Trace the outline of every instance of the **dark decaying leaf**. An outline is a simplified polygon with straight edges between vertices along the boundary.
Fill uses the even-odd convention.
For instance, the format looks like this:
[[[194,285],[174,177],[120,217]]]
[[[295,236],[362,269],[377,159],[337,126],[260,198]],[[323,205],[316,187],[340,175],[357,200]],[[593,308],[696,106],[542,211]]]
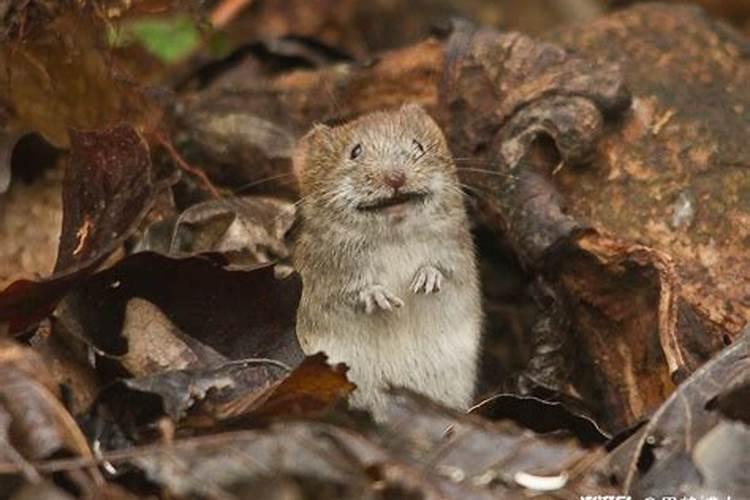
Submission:
[[[197,341],[230,359],[269,357],[294,366],[303,357],[294,332],[295,312],[301,289],[300,279],[295,275],[282,280],[274,277],[273,265],[250,270],[226,267],[226,260],[217,254],[179,259],[148,252],[134,254],[78,284],[67,296],[57,312],[60,321],[74,336],[85,341],[105,355],[118,357],[127,354],[128,344],[122,333],[128,302],[136,296],[155,305],[183,334],[183,342]]]
[[[152,204],[158,185],[153,182],[149,148],[138,132],[129,125],[120,125],[103,131],[89,132],[71,131],[72,147],[63,187],[63,224],[54,275],[40,283],[23,280],[11,284],[0,296],[0,321],[9,321],[12,331],[20,330],[44,318],[74,283],[86,276],[94,267],[118,247],[136,228]]]
[[[747,448],[743,446],[728,446],[728,442],[748,443],[748,428],[745,424],[726,419],[712,404],[726,391],[726,387],[735,387],[738,382],[747,383],[750,371],[750,327],[740,338],[684,381],[654,414],[649,422],[614,450],[604,463],[606,474],[613,478],[623,490],[634,495],[690,495],[700,488],[716,489],[715,493],[742,497],[750,494],[749,484],[746,479]],[[728,482],[719,485],[710,478],[724,477]],[[717,461],[715,453],[720,453],[722,458]]]
[[[308,37],[296,35],[286,35],[286,36],[241,44],[225,57],[219,60],[209,62],[195,69],[191,73],[180,78],[175,87],[180,90],[191,88],[204,88],[210,85],[226,85],[230,82],[240,83],[247,78],[255,78],[266,77],[299,68],[319,68],[333,63],[352,62],[351,57],[339,50]]]
[[[446,478],[421,476],[414,467],[395,457],[390,457],[387,451],[371,442],[359,433],[330,425],[311,422],[274,424],[265,431],[248,431],[188,440],[178,443],[168,454],[158,450],[129,461],[143,469],[148,477],[176,495],[200,495],[212,497],[233,493],[241,497],[256,494],[258,486],[273,470],[273,476],[284,480],[264,487],[275,493],[291,490],[304,497],[353,499],[371,497],[377,492],[390,492],[395,499],[423,494],[423,498],[435,499],[457,497],[472,499],[490,499],[489,495],[473,488],[454,485]],[[400,478],[370,477],[386,467],[401,470]]]
[[[109,253],[122,242],[134,225],[140,221],[150,207],[153,200],[155,186],[151,171],[151,161],[148,145],[136,130],[126,124],[98,131],[71,130],[71,147],[70,166],[66,170],[63,194],[64,218],[55,272],[60,272],[75,268]]]

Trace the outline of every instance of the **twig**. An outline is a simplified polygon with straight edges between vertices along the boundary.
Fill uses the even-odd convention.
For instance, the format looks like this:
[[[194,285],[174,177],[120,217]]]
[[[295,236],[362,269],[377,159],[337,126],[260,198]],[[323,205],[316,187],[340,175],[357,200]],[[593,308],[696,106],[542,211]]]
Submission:
[[[241,440],[251,437],[256,440],[258,435],[251,431],[237,431],[213,435],[188,438],[176,441],[170,445],[164,445],[163,443],[148,445],[101,453],[98,457],[91,456],[87,457],[82,456],[70,458],[55,459],[31,462],[30,465],[39,473],[47,473],[62,472],[70,470],[75,470],[107,463],[113,464],[142,457],[170,453],[181,446],[191,445],[198,446],[215,444],[220,445],[228,443],[236,443]],[[9,474],[23,472],[23,466],[13,462],[0,462],[0,474]]]
[[[192,166],[179,154],[170,141],[157,132],[154,136],[159,144],[164,147],[171,157],[180,168],[199,178],[211,195],[216,198],[221,198],[221,195],[217,188],[211,182],[203,170]]]
[[[218,29],[222,28],[228,24],[242,10],[251,4],[253,0],[224,0],[214,9],[210,16],[211,25]]]
[[[246,359],[233,360],[226,363],[221,366],[236,366],[240,365],[261,364],[269,364],[281,368],[287,372],[291,372],[292,368],[288,365],[278,360],[273,359],[269,358],[244,358]]]

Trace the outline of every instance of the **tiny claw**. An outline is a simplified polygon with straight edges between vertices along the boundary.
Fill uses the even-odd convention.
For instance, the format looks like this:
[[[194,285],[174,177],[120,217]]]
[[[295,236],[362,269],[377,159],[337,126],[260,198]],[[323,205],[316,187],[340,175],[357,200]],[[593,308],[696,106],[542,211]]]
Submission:
[[[364,306],[365,312],[368,314],[372,314],[377,308],[385,311],[391,311],[394,307],[397,308],[403,307],[404,303],[400,298],[393,294],[381,285],[373,285],[360,292],[360,301]]]
[[[439,292],[442,289],[443,277],[442,273],[436,268],[432,266],[424,266],[419,269],[412,283],[411,290],[412,288],[413,293],[421,293],[430,294]]]

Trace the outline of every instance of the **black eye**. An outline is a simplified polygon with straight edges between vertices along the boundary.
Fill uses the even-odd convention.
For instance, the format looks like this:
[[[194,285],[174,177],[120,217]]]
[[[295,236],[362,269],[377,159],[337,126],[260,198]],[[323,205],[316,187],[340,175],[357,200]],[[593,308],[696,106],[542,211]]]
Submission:
[[[360,156],[362,152],[362,148],[361,144],[356,144],[352,149],[350,153],[350,159],[354,160]]]
[[[412,143],[413,147],[417,150],[418,156],[422,156],[425,152],[424,148],[420,142],[416,140],[413,140]]]

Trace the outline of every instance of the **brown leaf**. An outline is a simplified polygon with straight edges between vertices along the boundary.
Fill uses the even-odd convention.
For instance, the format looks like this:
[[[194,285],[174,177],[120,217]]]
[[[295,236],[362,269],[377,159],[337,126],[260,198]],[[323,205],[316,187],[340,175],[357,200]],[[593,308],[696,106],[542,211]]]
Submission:
[[[355,385],[348,381],[346,374],[348,368],[341,364],[334,366],[327,365],[325,354],[319,353],[305,359],[287,376],[259,395],[244,396],[231,403],[231,411],[223,418],[237,418],[251,416],[255,418],[263,418],[308,415],[315,415],[330,407],[337,401],[347,396],[355,389]]]

